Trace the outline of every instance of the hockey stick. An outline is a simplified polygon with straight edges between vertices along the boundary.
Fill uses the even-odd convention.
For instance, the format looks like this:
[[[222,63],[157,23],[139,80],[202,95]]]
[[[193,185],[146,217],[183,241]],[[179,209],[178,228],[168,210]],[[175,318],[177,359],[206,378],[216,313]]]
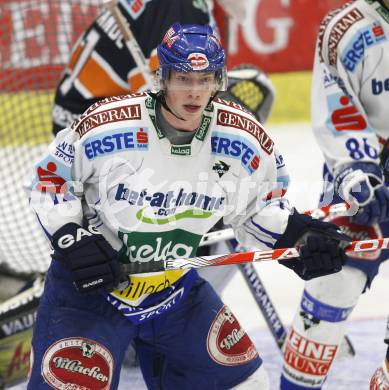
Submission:
[[[103,5],[106,9],[110,11],[116,22],[124,38],[127,47],[133,58],[136,65],[145,79],[147,87],[151,90],[153,89],[153,80],[149,70],[148,64],[146,59],[141,49],[130,28],[129,24],[124,17],[119,8],[118,4],[118,0],[103,0]]]
[[[287,260],[300,257],[299,250],[295,247],[290,248],[282,248],[259,251],[251,251],[236,253],[232,253],[220,255],[202,256],[187,258],[164,259],[147,263],[134,262],[127,264],[122,264],[123,271],[129,274],[134,274],[152,272],[157,272],[173,270],[194,269],[202,268],[212,266],[217,266],[237,264],[242,264],[266,261]],[[355,253],[380,250],[385,249],[389,249],[389,238],[381,238],[377,239],[363,240],[352,241],[345,249],[346,253]]]

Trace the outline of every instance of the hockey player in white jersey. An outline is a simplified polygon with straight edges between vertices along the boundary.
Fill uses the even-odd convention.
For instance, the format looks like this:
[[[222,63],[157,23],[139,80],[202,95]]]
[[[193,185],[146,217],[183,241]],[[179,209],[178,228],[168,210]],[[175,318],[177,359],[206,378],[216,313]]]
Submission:
[[[106,97],[143,91],[147,88],[144,75],[135,63],[115,25],[113,16],[106,9],[86,29],[73,49],[71,58],[63,73],[62,78],[56,90],[52,113],[53,129],[54,134],[68,126],[92,104]],[[117,3],[121,13],[130,26],[135,38],[146,58],[150,71],[154,72],[158,64],[156,49],[168,27],[175,22],[198,24],[219,24],[226,14],[240,22],[244,19],[245,1],[220,0],[216,1],[211,0],[196,2],[189,0],[153,0],[140,4],[126,0],[122,0]],[[258,69],[248,66],[229,72],[229,86],[222,96],[228,100],[232,98],[252,111],[257,119],[264,123],[269,115],[274,99],[274,90],[268,77]],[[226,280],[230,280],[236,269],[235,267],[221,268],[217,270],[200,270],[201,275],[211,282],[214,287],[220,294],[226,285]],[[224,12],[213,12],[218,3],[223,7]],[[217,246],[213,246],[210,250],[215,251]],[[207,249],[202,248],[200,253],[204,253]]]
[[[28,389],[72,388],[117,389],[124,351],[132,341],[139,354],[143,376],[149,389],[269,389],[268,380],[257,350],[235,317],[206,281],[200,278],[194,269],[147,273],[157,260],[193,256],[202,237],[221,217],[232,226],[241,244],[261,248],[300,246],[300,258],[284,262],[304,279],[340,271],[345,257],[341,244],[350,240],[332,224],[319,221],[291,209],[278,190],[274,143],[255,117],[235,103],[214,98],[215,93],[226,86],[225,56],[223,48],[209,26],[173,24],[158,47],[160,91],[156,94],[142,94],[108,98],[93,105],[70,127],[59,132],[46,155],[35,167],[36,174],[31,185],[31,203],[54,249],[53,257],[40,303],[33,339],[32,367]],[[121,264],[131,265],[134,273],[123,276]]]
[[[341,217],[331,221],[339,226],[355,240],[384,237],[389,237],[389,192],[387,187],[389,175],[384,175],[383,169],[387,169],[389,160],[380,157],[382,146],[389,137],[389,1],[357,0],[346,4],[325,17],[320,27],[315,55],[311,101],[312,123],[314,133],[325,158],[324,177],[325,186],[321,200],[324,204],[346,202],[352,204],[359,211],[352,217]],[[281,389],[320,389],[325,381],[344,334],[347,318],[357,303],[359,296],[371,285],[380,265],[388,256],[387,251],[349,256],[345,266],[340,273],[306,282],[301,302],[286,340],[284,354],[284,364],[281,382]],[[384,365],[385,372],[388,379],[388,365]],[[371,387],[375,389],[382,389],[385,387]]]

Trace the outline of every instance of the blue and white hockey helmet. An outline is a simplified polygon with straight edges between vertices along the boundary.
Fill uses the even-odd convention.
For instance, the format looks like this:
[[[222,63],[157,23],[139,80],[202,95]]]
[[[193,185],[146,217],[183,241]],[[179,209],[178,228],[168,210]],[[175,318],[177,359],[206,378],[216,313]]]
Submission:
[[[165,89],[165,82],[169,77],[170,71],[174,70],[178,72],[215,72],[217,84],[216,89],[222,91],[226,90],[227,84],[227,75],[225,63],[225,51],[221,44],[219,39],[215,36],[211,27],[207,25],[200,25],[190,24],[182,25],[176,22],[166,33],[162,42],[157,49],[160,66],[158,74],[160,85],[160,89]]]

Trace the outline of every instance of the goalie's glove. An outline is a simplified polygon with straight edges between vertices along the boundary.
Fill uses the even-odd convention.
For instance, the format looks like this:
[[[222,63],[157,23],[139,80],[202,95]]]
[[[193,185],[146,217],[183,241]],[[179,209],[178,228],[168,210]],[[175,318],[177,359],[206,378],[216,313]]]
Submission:
[[[86,229],[74,223],[68,223],[62,227],[54,234],[52,243],[54,248],[53,258],[60,261],[71,271],[74,286],[79,292],[83,293],[103,288],[110,293],[119,283],[121,274],[121,270],[117,252],[109,244],[96,228],[90,226]]]
[[[241,105],[253,114],[260,123],[265,123],[271,111],[275,96],[275,90],[269,78],[259,69],[250,65],[241,65],[228,72],[228,85],[227,90],[223,92],[219,92],[217,96],[223,99],[233,101]]]
[[[347,202],[358,207],[357,213],[351,217],[352,222],[363,225],[368,225],[381,222],[389,219],[389,189],[384,185],[382,172],[380,167],[373,163],[364,163],[360,162],[348,166],[339,173],[335,179],[335,190],[339,196]]]
[[[279,263],[291,269],[300,277],[305,280],[327,275],[338,272],[341,270],[346,258],[344,247],[351,242],[350,237],[338,230],[338,226],[333,224],[314,219],[310,216],[303,214],[299,214],[295,209],[289,217],[287,226],[285,232],[277,241],[274,248],[285,248],[299,246],[300,257],[296,259],[280,260]]]

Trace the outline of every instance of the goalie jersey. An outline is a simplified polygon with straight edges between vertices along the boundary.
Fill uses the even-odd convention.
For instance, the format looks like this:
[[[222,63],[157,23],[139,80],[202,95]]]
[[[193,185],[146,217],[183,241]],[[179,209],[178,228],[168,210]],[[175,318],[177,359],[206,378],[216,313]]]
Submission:
[[[239,241],[245,246],[270,249],[284,231],[291,211],[286,200],[282,196],[289,180],[282,159],[275,150],[273,141],[254,117],[235,103],[219,99],[208,104],[191,144],[173,146],[165,136],[156,119],[156,100],[147,94],[110,97],[91,106],[71,127],[59,132],[49,148],[49,153],[35,167],[35,176],[32,183],[31,203],[48,237],[69,221],[85,226],[85,220],[98,229],[118,253],[121,263],[138,262],[142,264],[163,259],[193,257],[202,237],[222,216],[225,223],[232,226]],[[128,287],[122,291],[115,290],[107,299],[137,324],[158,312],[149,307],[171,308],[184,296],[195,276],[195,270],[179,270],[150,274],[130,275]]]
[[[108,96],[120,95],[142,91],[145,87],[145,81],[141,73],[137,68],[120,31],[109,11],[103,11],[86,31],[82,34],[74,48],[69,63],[65,69],[55,95],[55,102],[52,109],[53,131],[56,133],[69,125],[91,105],[97,101]],[[151,71],[155,71],[158,67],[156,48],[161,41],[165,33],[173,23],[179,21],[183,24],[214,24],[206,1],[178,0],[119,0],[119,7],[122,14],[129,25],[147,61]]]

